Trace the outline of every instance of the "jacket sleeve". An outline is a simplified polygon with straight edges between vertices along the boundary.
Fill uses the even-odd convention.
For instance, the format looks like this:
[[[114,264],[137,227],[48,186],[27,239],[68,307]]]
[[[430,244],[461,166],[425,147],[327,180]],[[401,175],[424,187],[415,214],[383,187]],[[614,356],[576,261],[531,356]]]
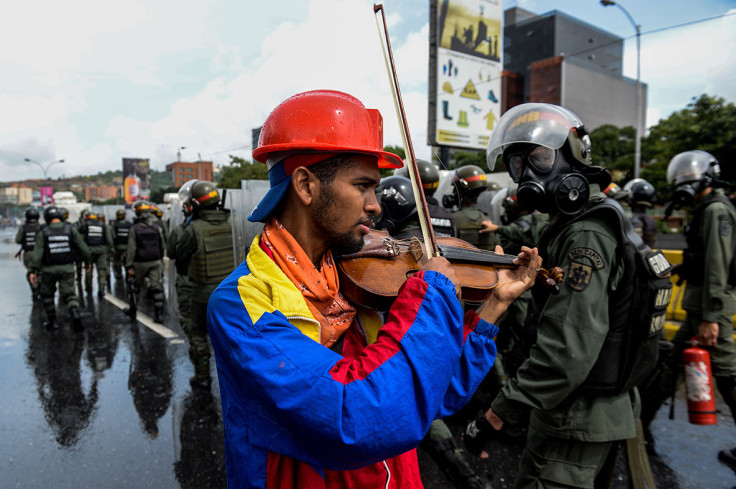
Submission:
[[[733,293],[728,282],[731,261],[734,253],[734,222],[725,204],[715,203],[706,207],[703,217],[703,227],[702,231],[705,245],[705,266],[702,293],[702,311],[704,321],[718,322],[718,316],[724,314],[724,309],[731,311],[733,307],[731,296]]]
[[[403,453],[415,447],[425,435],[431,422],[464,394],[472,393],[477,385],[462,385],[462,378],[482,379],[495,359],[495,346],[487,334],[493,327],[481,320],[464,325],[462,309],[451,282],[441,274],[425,271],[407,280],[375,342],[365,348],[357,358],[345,358],[305,336],[278,311],[264,313],[253,323],[244,304],[270,305],[269,299],[242,285],[236,290],[237,273],[224,281],[211,297],[208,309],[208,327],[217,362],[225,419],[226,440],[235,440],[231,448],[237,450],[236,441],[245,439],[252,445],[302,460],[315,466],[338,470],[353,469]]]
[[[126,269],[132,267],[137,253],[137,243],[135,229],[131,226],[128,237],[127,251],[126,254],[125,265]]]
[[[188,273],[188,267],[192,257],[197,251],[197,241],[194,228],[197,227],[189,224],[176,242],[175,247],[175,252],[174,256],[176,263],[177,273],[184,275]]]
[[[15,243],[20,244],[24,243],[23,242],[25,233],[24,230],[23,226],[19,226],[15,237]]]
[[[565,271],[565,281],[561,283],[559,295],[550,296],[541,312],[537,325],[537,339],[530,352],[529,356],[492,403],[492,410],[506,422],[514,424],[520,420],[522,414],[534,408],[546,410],[553,409],[575,392],[587,377],[597,360],[608,331],[608,295],[619,280],[623,270],[615,252],[616,244],[614,235],[580,222],[576,232],[567,232],[554,247],[562,253],[560,267]]]
[[[41,269],[45,245],[45,240],[42,232],[38,231],[35,236],[35,241],[34,250],[32,251],[31,260],[29,266],[30,271],[34,273],[38,273]]]
[[[108,252],[114,248],[113,234],[112,230],[113,226],[109,224],[105,226],[105,233],[106,245],[108,249]]]

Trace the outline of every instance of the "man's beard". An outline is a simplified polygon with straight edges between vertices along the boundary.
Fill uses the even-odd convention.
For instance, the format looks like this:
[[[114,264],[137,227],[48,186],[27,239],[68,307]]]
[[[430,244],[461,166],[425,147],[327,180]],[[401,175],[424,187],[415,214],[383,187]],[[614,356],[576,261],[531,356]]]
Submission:
[[[320,200],[313,214],[313,218],[318,228],[322,230],[328,237],[331,243],[330,248],[335,258],[356,253],[362,249],[364,245],[364,241],[362,237],[356,239],[349,231],[341,234],[334,231],[329,227],[329,223],[336,221],[339,212],[333,198],[333,192],[331,186],[324,186],[323,191],[320,196]]]

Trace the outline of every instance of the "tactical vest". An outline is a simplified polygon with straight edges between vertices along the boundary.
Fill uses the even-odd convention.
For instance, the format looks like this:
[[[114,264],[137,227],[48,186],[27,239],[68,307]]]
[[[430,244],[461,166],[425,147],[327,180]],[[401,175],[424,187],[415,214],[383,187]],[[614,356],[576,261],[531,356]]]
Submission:
[[[72,239],[72,229],[70,223],[65,223],[61,228],[46,226],[41,231],[44,238],[44,252],[42,261],[45,266],[72,264],[74,261],[74,257]]]
[[[427,205],[431,223],[436,236],[454,236],[454,221],[451,213],[437,204],[431,203],[427,198]]]
[[[478,232],[482,227],[481,221],[490,219],[476,207],[465,207],[459,211],[452,214],[455,221],[455,226],[458,232],[456,237],[477,247],[485,250],[494,251],[499,241],[495,233],[485,233],[481,234]]]
[[[133,261],[144,262],[148,262],[162,259],[160,236],[158,226],[148,226],[141,223],[136,223],[131,226],[135,232],[136,242],[136,253]]]
[[[85,242],[90,246],[103,246],[106,244],[105,233],[105,224],[98,222],[92,222],[87,223],[85,233]]]
[[[615,292],[608,300],[609,329],[597,360],[580,389],[598,395],[613,395],[628,391],[643,381],[657,367],[660,331],[664,328],[666,310],[671,297],[672,285],[670,279],[671,265],[660,251],[654,252],[644,243],[619,205],[610,199],[605,199],[572,218],[554,226],[556,230],[580,220],[592,216],[604,217],[605,221],[613,223],[619,245],[616,251],[624,266],[624,273]],[[533,290],[533,299],[527,319],[527,327],[533,326],[534,339],[531,344],[536,341],[536,323],[550,294],[548,290]],[[554,231],[549,227],[540,240],[540,249],[544,260],[548,259],[546,248]]]
[[[122,220],[124,221],[115,221],[114,223],[116,236],[114,242],[115,245],[123,245],[127,246],[128,238],[132,224],[131,222]]]
[[[679,275],[692,285],[699,286],[703,284],[705,265],[705,256],[704,243],[700,236],[700,230],[702,226],[702,219],[706,207],[715,202],[720,202],[726,205],[735,214],[736,210],[733,205],[725,195],[715,194],[712,198],[702,203],[695,208],[693,212],[690,224],[686,227],[685,232],[687,247],[683,254],[683,263]],[[728,281],[729,285],[736,285],[736,253],[729,267],[729,276]],[[736,224],[732,221],[731,225]]]
[[[25,223],[23,226],[23,240],[21,244],[24,251],[29,252],[34,250],[35,246],[35,237],[40,228],[40,225],[37,221],[32,223]]]
[[[218,283],[225,279],[234,269],[234,256],[231,224],[229,220],[222,224],[199,230],[195,221],[193,229],[197,238],[197,251],[192,257],[188,269],[188,274],[191,281],[202,284],[209,284]]]

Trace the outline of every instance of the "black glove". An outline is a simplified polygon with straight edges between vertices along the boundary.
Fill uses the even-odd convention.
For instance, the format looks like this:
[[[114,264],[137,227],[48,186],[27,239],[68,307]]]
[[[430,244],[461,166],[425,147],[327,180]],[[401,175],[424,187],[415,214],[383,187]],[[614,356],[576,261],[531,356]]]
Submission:
[[[469,452],[475,456],[479,456],[483,450],[486,444],[494,435],[496,431],[492,426],[485,416],[485,412],[481,410],[475,419],[467,424],[462,440],[464,445]]]

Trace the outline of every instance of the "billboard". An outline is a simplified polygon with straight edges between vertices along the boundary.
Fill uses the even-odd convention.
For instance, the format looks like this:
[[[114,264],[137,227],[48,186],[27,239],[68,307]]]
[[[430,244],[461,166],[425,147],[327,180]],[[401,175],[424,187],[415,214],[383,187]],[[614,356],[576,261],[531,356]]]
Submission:
[[[501,0],[430,0],[430,68],[428,134],[431,144],[438,146],[451,146],[472,149],[485,149],[492,130],[501,113],[501,88],[502,18],[503,12]]]
[[[53,187],[49,186],[42,186],[40,189],[40,199],[41,205],[52,204],[54,203],[53,194]]]
[[[131,206],[136,200],[147,200],[150,196],[150,166],[149,159],[133,158],[123,158],[123,192],[126,205]]]

